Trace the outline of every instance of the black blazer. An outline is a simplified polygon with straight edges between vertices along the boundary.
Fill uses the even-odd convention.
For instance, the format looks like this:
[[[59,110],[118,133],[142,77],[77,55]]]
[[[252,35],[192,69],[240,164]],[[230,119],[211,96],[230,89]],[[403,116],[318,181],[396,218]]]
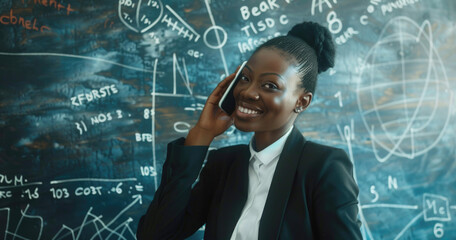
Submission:
[[[259,226],[259,239],[362,239],[358,217],[358,188],[353,177],[351,162],[343,150],[307,141],[295,126],[294,129],[287,139],[276,167]],[[168,144],[167,157],[163,167],[161,183],[145,215],[141,217],[137,232],[137,239],[183,239],[190,236],[206,223],[204,239],[229,240],[242,211],[248,195],[248,170],[250,154],[248,145],[237,145],[210,151],[206,165],[200,170],[208,148],[201,146],[183,146],[184,139],[182,138]],[[191,188],[200,171],[199,181]]]

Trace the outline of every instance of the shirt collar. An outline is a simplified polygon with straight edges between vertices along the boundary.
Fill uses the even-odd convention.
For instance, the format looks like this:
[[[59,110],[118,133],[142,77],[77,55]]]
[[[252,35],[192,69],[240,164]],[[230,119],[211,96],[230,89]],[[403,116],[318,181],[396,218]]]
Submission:
[[[257,152],[253,147],[254,135],[252,138],[249,145],[249,148],[251,156],[250,161],[255,157],[265,165],[269,164],[274,158],[281,154],[287,138],[290,134],[293,128],[293,124],[288,131],[280,138],[261,151]]]

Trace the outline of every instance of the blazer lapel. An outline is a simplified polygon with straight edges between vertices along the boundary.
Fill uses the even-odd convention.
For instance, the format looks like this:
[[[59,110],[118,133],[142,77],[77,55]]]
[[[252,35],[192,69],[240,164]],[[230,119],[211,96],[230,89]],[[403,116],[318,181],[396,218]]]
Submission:
[[[234,154],[235,159],[229,171],[224,192],[221,201],[217,224],[217,235],[216,239],[229,239],[241,214],[247,198],[248,192],[248,171],[250,155],[250,152],[247,145],[244,145],[240,150]]]
[[[259,239],[278,239],[285,210],[292,187],[294,178],[303,147],[302,147],[306,141],[299,130],[295,126],[290,135],[286,141],[275,170],[268,195],[260,222],[259,233]]]

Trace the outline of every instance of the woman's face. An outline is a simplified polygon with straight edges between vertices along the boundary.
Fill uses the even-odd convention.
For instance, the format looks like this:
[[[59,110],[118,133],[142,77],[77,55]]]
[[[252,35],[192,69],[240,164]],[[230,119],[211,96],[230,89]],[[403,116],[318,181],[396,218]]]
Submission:
[[[241,73],[241,78],[234,90],[234,97],[236,101],[236,109],[233,115],[234,123],[239,130],[249,132],[262,132],[275,131],[281,132],[287,130],[294,122],[297,115],[293,110],[298,106],[307,107],[311,99],[311,93],[307,93],[299,86],[300,80],[298,75],[297,68],[286,59],[278,49],[264,48],[253,55],[249,60],[246,66]],[[308,103],[302,103],[304,95],[304,101],[308,100]]]

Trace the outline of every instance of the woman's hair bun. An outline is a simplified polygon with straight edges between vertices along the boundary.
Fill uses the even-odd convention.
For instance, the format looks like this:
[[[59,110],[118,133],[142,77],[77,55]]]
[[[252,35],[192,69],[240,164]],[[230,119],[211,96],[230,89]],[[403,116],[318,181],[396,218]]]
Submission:
[[[328,29],[317,23],[313,22],[304,22],[294,26],[288,33],[287,36],[291,36],[299,38],[306,42],[308,45],[314,49],[317,57],[318,67],[318,73],[326,71],[329,68],[334,66],[335,58],[335,46],[333,42],[332,37]]]

